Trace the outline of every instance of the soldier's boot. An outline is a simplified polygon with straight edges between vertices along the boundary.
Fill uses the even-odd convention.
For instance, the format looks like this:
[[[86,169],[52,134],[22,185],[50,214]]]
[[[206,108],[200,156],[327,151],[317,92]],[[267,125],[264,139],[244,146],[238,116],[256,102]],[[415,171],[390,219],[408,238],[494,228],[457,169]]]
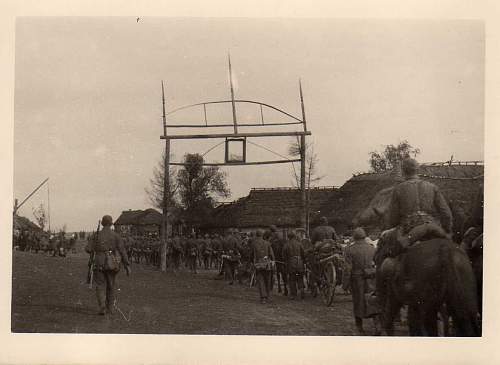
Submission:
[[[355,319],[356,331],[358,336],[364,336],[365,334],[363,327],[363,323],[362,318],[356,317]]]
[[[98,314],[100,315],[104,315],[106,312],[106,295],[104,290],[105,289],[98,286],[97,285],[96,292],[97,301],[99,309]]]
[[[300,298],[303,299],[305,298],[305,295],[303,287],[300,291]]]
[[[380,336],[381,334],[381,322],[378,314],[373,317],[374,335],[376,336]]]

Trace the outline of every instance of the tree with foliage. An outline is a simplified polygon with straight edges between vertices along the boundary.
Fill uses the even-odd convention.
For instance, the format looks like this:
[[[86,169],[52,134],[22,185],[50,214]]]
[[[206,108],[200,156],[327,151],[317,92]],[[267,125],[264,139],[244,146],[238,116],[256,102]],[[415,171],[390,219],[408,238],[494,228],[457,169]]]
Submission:
[[[165,152],[163,152],[162,158],[154,168],[153,171],[153,175],[150,181],[150,186],[145,189],[149,202],[156,208],[160,210],[163,210],[164,188],[165,157]],[[169,207],[176,207],[177,205],[176,197],[177,187],[176,180],[177,170],[171,166],[169,168],[170,191],[169,198]]]
[[[399,166],[399,164],[403,159],[411,157],[414,158],[421,152],[420,149],[412,147],[407,140],[403,140],[397,145],[386,145],[384,151],[373,151],[369,153],[370,157],[369,161],[372,172],[380,172],[392,170],[394,168]]]
[[[203,166],[204,160],[200,154],[185,154],[184,159],[185,166],[177,172],[177,187],[181,205],[185,211],[188,222],[192,227],[200,222],[208,218],[211,210],[215,205],[215,197],[222,197],[226,198],[230,196],[230,191],[227,185],[226,174],[214,165],[209,167]]]

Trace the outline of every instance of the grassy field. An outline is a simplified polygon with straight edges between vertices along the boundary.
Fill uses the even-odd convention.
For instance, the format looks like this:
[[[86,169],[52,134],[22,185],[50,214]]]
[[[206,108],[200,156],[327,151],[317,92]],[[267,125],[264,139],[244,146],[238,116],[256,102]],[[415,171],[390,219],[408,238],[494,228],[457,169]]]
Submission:
[[[85,282],[88,258],[83,254],[72,254],[65,258],[15,251],[13,258],[12,332],[61,333],[126,333],[157,334],[207,334],[230,335],[354,335],[351,296],[337,295],[331,308],[324,306],[321,299],[308,296],[303,300],[294,301],[275,293],[270,304],[262,305],[258,302],[258,289],[240,285],[229,286],[222,280],[217,280],[216,272],[202,270],[196,275],[186,271],[162,273],[150,266],[136,264],[132,266],[133,274],[128,278],[123,271],[117,277],[118,286],[117,304],[122,313],[118,312],[110,316],[98,316],[94,290],[89,289]],[[365,330],[372,331],[371,321],[367,321]]]

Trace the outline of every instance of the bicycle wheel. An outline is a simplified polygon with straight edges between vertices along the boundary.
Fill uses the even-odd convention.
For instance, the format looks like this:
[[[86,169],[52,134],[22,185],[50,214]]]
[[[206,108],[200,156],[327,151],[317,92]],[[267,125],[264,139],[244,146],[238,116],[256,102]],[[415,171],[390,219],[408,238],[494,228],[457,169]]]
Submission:
[[[335,268],[332,262],[328,262],[325,266],[322,272],[322,286],[321,290],[323,295],[323,299],[324,303],[328,306],[332,305],[335,292],[336,282],[336,273]]]

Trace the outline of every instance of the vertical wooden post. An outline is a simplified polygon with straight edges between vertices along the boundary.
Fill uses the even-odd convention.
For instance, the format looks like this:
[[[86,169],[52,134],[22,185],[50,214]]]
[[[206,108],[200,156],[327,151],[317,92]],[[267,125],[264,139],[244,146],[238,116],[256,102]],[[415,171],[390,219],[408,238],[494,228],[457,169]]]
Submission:
[[[50,235],[51,229],[51,225],[50,208],[50,182],[48,182],[47,185],[48,203],[48,231]]]
[[[300,148],[301,154],[300,152],[301,160],[300,180],[301,198],[301,227],[307,230],[306,222],[307,223],[306,200],[306,183],[305,179],[306,161],[306,153],[305,135],[300,136]]]
[[[300,139],[301,163],[300,183],[301,193],[301,209],[302,207],[301,222],[302,227],[308,232],[308,216],[306,200],[306,183],[305,179],[306,169],[306,144],[305,135],[302,135]],[[301,81],[299,78],[299,90],[301,106],[303,127],[305,132],[307,131],[306,117],[302,90]]]
[[[170,140],[167,136],[166,116],[165,109],[165,101],[163,81],[162,82],[162,87],[163,129],[165,140],[164,168],[164,180],[163,201],[163,205],[161,235],[162,246],[161,247],[161,271],[165,273],[167,266],[167,249],[168,227],[168,207],[170,191],[169,171],[170,159]]]
[[[232,71],[230,56],[228,53],[229,70],[230,86],[231,95],[232,109],[233,118],[234,132],[236,135],[238,132],[237,124],[236,111],[233,82]]]

